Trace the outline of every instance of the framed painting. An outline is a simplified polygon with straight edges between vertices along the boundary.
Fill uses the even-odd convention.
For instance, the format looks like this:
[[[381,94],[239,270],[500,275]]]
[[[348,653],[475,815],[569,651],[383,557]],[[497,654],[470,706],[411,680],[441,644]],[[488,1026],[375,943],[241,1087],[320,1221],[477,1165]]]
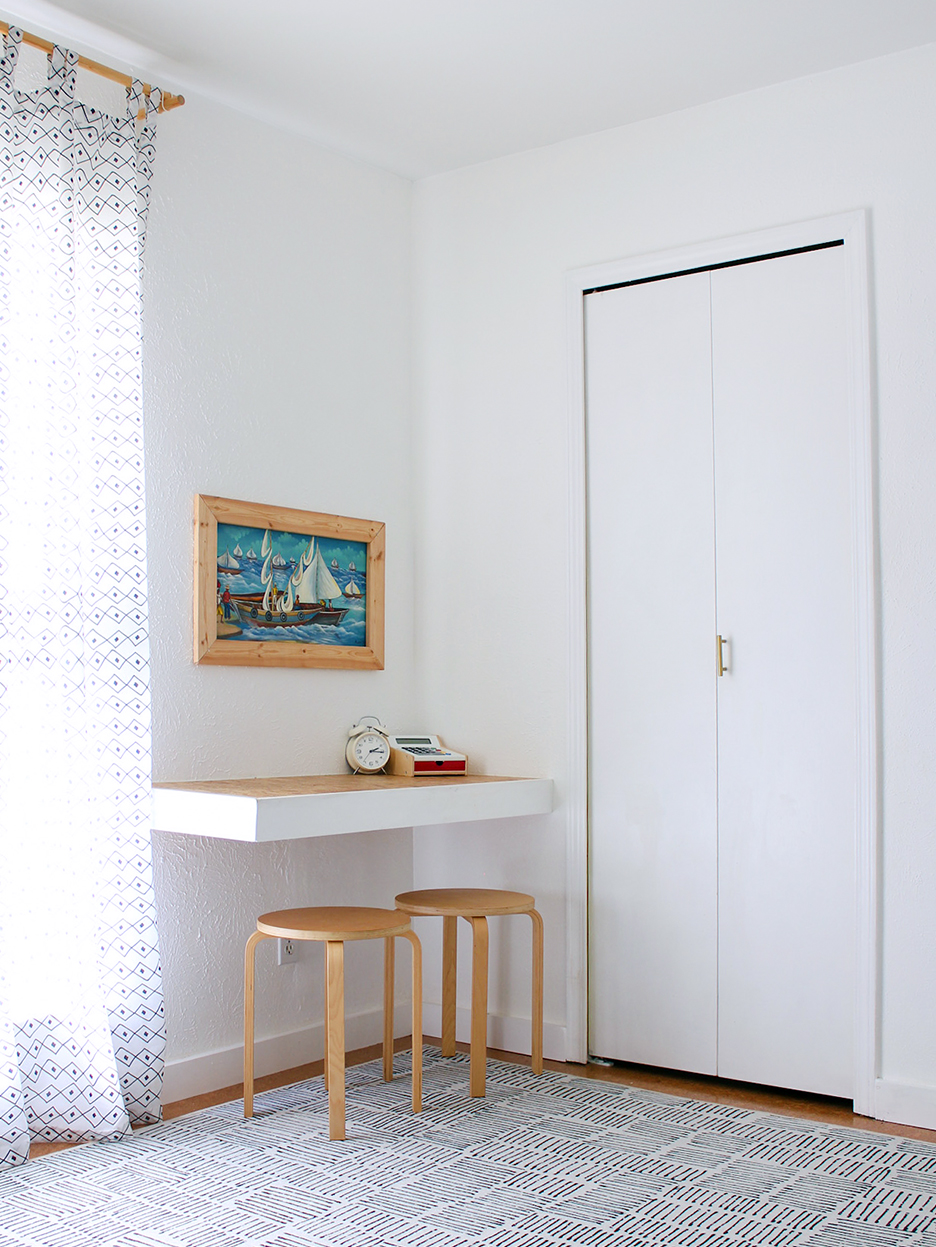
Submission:
[[[195,496],[195,661],[199,664],[318,667],[371,670],[384,668],[384,578],[385,528],[383,523],[202,495]]]

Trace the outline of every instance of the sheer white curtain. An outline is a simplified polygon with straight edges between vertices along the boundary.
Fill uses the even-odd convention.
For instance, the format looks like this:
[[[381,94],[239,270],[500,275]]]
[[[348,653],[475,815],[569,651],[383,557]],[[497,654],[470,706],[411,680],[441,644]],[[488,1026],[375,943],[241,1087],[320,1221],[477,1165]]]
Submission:
[[[76,54],[56,48],[45,88],[25,94],[13,86],[21,33],[11,28],[0,64],[0,1166],[25,1160],[30,1136],[45,1140],[119,1137],[134,1123],[158,1119],[164,1033],[150,866],[149,820],[150,728],[141,380],[140,268],[158,96],[147,103],[135,83],[125,117],[113,118],[74,101]]]

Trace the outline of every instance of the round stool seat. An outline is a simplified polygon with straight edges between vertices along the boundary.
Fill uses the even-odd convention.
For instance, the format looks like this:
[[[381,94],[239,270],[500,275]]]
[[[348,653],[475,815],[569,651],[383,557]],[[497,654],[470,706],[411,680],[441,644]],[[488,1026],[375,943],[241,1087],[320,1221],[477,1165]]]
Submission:
[[[397,910],[378,908],[346,906],[342,907],[311,907],[274,911],[261,915],[257,921],[257,930],[268,936],[300,940],[345,941],[362,940],[399,935],[409,930],[411,923],[408,915]]]
[[[493,916],[528,912],[535,907],[535,898],[531,895],[508,890],[467,888],[444,888],[419,890],[400,894],[394,900],[399,909],[409,914],[437,916]]]

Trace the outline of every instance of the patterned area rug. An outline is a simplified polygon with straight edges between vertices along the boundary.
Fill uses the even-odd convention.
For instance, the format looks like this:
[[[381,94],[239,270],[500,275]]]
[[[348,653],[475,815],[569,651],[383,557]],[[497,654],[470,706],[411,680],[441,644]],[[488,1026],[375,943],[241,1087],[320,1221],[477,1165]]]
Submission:
[[[145,1129],[121,1143],[89,1145],[48,1156],[0,1177],[0,1243],[52,1247],[492,1247],[800,1247],[936,1245],[936,1145],[685,1099],[553,1073],[536,1078],[526,1068],[489,1061],[487,1099],[469,1100],[467,1057],[443,1058],[427,1049],[425,1109],[417,1118],[409,1113],[409,1054],[398,1057],[399,1080],[384,1085],[378,1061],[348,1070],[348,1141],[328,1143],[326,1101],[320,1078],[258,1096],[258,1116],[245,1123],[240,1100]]]

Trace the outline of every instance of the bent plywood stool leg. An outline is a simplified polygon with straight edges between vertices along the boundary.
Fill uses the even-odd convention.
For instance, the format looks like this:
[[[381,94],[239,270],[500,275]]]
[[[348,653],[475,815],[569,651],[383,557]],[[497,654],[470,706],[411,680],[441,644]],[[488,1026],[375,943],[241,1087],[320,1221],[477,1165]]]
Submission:
[[[421,944],[415,932],[410,930],[403,933],[403,937],[409,940],[412,946],[412,1105],[414,1114],[422,1110],[422,1066],[423,1062],[422,1015],[422,959]]]
[[[327,999],[326,1030],[327,1051],[329,1140],[345,1140],[345,1036],[344,1013],[344,943],[340,940],[328,940],[326,944],[326,995]]]
[[[456,916],[444,916],[443,922],[442,978],[441,991],[442,996],[441,1011],[441,1052],[443,1056],[454,1056],[456,1051],[456,1021],[457,947],[457,924],[458,920]]]
[[[535,1074],[543,1074],[543,1007],[544,985],[544,929],[542,917],[534,908],[529,911],[532,922],[533,947],[532,952],[532,966],[531,1067]]]
[[[468,919],[473,931],[472,954],[471,1028],[470,1043],[470,1097],[484,1097],[486,1085],[487,1020],[488,972],[488,924],[485,916],[473,916]]]
[[[323,975],[323,1078],[323,1084],[326,1090],[328,1089],[328,988],[327,962],[327,952],[324,964]]]
[[[393,1073],[394,1037],[395,937],[385,937],[384,966],[383,1065],[383,1081],[392,1081]]]
[[[254,1070],[255,1002],[255,951],[257,944],[270,937],[256,930],[248,939],[245,952],[244,1034],[244,1116],[250,1118],[253,1114]]]

